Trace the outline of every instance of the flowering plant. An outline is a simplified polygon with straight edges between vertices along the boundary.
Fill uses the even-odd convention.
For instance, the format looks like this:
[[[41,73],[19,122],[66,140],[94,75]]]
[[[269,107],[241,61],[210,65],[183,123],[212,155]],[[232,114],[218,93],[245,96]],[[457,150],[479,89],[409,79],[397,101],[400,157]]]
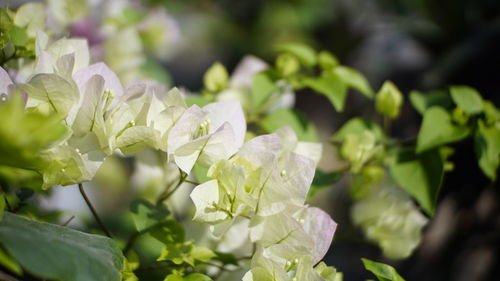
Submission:
[[[477,146],[479,165],[487,177],[495,180],[499,165],[500,145],[500,111],[470,87],[452,86],[450,92],[430,95],[414,92],[410,94],[411,103],[424,117],[416,140],[400,141],[390,136],[390,122],[400,115],[403,97],[397,87],[388,80],[376,93],[361,73],[339,63],[334,55],[325,51],[319,52],[300,44],[280,45],[275,65],[270,65],[255,57],[247,56],[230,76],[222,64],[216,63],[205,73],[203,90],[198,95],[171,86],[166,72],[148,63],[148,58],[168,59],[164,47],[177,39],[176,23],[162,10],[147,18],[147,8],[136,10],[126,0],[97,3],[104,10],[98,16],[87,13],[94,7],[68,0],[26,4],[15,10],[0,9],[0,117],[0,177],[1,181],[0,264],[10,275],[55,280],[137,280],[149,270],[159,270],[162,280],[255,280],[340,281],[343,274],[322,262],[331,245],[337,225],[327,212],[308,204],[314,193],[339,181],[344,175],[351,178],[350,194],[354,202],[351,212],[353,222],[363,230],[368,240],[378,244],[387,257],[395,259],[407,258],[420,243],[422,229],[435,211],[440,186],[446,171],[453,168],[448,159],[453,150],[447,144],[473,136]],[[337,111],[343,111],[349,88],[374,101],[374,107],[384,119],[383,128],[373,121],[357,118],[350,119],[329,139],[346,165],[341,169],[327,172],[317,168],[324,150],[314,124],[294,108],[295,93],[307,88],[326,96]],[[115,220],[111,229],[86,194],[84,182],[92,186],[103,176],[113,179],[118,158],[134,166],[131,181],[135,187],[127,214]],[[76,187],[92,213],[96,226],[68,228],[71,219],[59,225],[46,223],[56,222],[40,198]],[[363,259],[364,266],[381,280],[404,280],[391,266]],[[61,36],[66,32],[87,38]],[[80,9],[64,9],[77,6],[75,2],[85,6]]]

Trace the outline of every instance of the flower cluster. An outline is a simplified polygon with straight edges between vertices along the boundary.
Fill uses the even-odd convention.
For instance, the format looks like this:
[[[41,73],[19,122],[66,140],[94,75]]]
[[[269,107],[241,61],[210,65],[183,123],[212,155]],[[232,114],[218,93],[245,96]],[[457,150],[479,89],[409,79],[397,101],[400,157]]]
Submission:
[[[379,186],[368,196],[356,202],[351,211],[353,222],[364,230],[368,239],[378,244],[382,249],[385,256],[394,259],[399,259],[408,257],[420,243],[422,236],[422,228],[427,224],[428,220],[418,209],[416,205],[410,200],[409,196],[396,187],[385,187]]]
[[[246,129],[246,123],[240,105],[235,102],[222,102],[210,104],[202,108],[195,105],[188,108],[185,103],[181,92],[175,88],[166,92],[163,86],[150,82],[136,82],[124,88],[115,74],[103,63],[88,65],[88,51],[83,40],[64,39],[48,44],[46,35],[39,33],[37,40],[37,58],[31,67],[26,65],[25,69],[31,68],[32,72],[25,83],[13,84],[6,72],[2,70],[2,80],[7,81],[5,88],[8,95],[13,95],[20,91],[28,96],[26,103],[27,110],[57,115],[71,131],[64,140],[46,152],[52,159],[60,159],[55,167],[49,167],[43,171],[45,188],[58,184],[66,185],[92,179],[97,169],[107,156],[115,152],[125,154],[133,153],[147,146],[167,152],[169,156],[184,172],[189,173],[196,161],[209,164],[217,159],[226,159],[235,152],[243,142]]]
[[[245,276],[245,280],[333,280],[334,274],[323,274],[323,269],[314,270],[313,265],[317,264],[327,252],[336,227],[335,223],[324,211],[303,205],[313,178],[317,159],[309,159],[307,155],[317,155],[322,146],[312,143],[298,142],[292,130],[286,127],[273,134],[260,136],[244,144],[239,151],[229,159],[217,161],[209,168],[208,175],[212,180],[197,186],[190,195],[196,207],[195,220],[212,224],[212,230],[215,235],[221,235],[230,228],[240,218],[246,218],[248,233],[239,233],[239,235],[248,235],[251,241],[257,245],[257,251],[252,260],[252,268]]]
[[[321,263],[315,267],[327,252],[337,225],[324,211],[304,205],[321,153],[321,144],[300,142],[291,128],[285,127],[272,134],[255,137],[245,143],[246,123],[244,111],[238,101],[220,101],[200,107],[196,105],[187,106],[182,92],[175,88],[167,91],[163,85],[146,81],[131,83],[124,87],[116,74],[104,63],[89,64],[91,55],[85,40],[65,38],[52,42],[44,32],[36,31],[36,59],[26,63],[13,72],[15,84],[4,69],[0,67],[1,91],[6,101],[24,96],[24,111],[53,116],[66,128],[64,135],[40,151],[41,158],[49,164],[35,168],[43,178],[43,188],[59,185],[69,185],[91,180],[107,157],[113,154],[124,155],[134,154],[147,147],[165,153],[167,163],[176,165],[181,172],[181,178],[187,177],[196,164],[208,168],[208,181],[198,185],[190,194],[196,208],[195,220],[210,224],[214,235],[218,237],[229,232],[238,219],[244,219],[247,231],[243,234],[255,245],[250,271],[244,276],[245,280],[334,280],[335,270]]]

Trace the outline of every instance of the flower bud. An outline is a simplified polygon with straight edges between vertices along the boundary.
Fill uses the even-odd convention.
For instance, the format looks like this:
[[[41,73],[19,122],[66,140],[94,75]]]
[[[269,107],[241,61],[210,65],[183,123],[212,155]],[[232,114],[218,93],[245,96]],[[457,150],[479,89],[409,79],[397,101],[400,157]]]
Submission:
[[[300,68],[300,64],[298,60],[295,56],[286,53],[278,56],[276,62],[276,67],[281,74],[286,77],[294,74],[297,73]]]
[[[204,82],[205,88],[209,91],[214,93],[219,92],[223,90],[227,87],[228,83],[228,73],[225,67],[220,63],[216,62],[208,69],[204,76]]]
[[[320,64],[322,70],[327,71],[331,70],[337,66],[339,65],[338,59],[332,54],[330,52],[326,51],[322,51],[318,54],[318,58],[319,66]]]
[[[468,122],[469,118],[468,114],[460,107],[456,107],[452,112],[452,120],[458,124],[460,125],[464,125]]]
[[[403,97],[401,93],[397,87],[390,81],[386,81],[381,88],[377,94],[376,99],[376,107],[377,111],[388,118],[393,119],[399,116],[401,107],[403,102]]]

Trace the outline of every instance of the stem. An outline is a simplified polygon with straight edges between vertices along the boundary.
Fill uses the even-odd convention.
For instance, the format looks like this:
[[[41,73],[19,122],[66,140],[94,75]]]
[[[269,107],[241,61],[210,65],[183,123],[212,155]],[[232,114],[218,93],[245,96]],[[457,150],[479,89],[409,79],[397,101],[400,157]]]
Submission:
[[[140,232],[138,231],[131,235],[126,244],[126,245],[123,250],[123,254],[126,255],[131,248],[132,246],[139,236],[143,234],[143,232]]]
[[[185,182],[188,175],[186,173],[182,172],[178,182],[174,188],[158,198],[157,203],[156,201],[157,205],[158,205],[162,203],[172,196],[179,187]]]
[[[189,183],[195,185],[200,185],[200,183],[186,179],[185,178],[184,182]]]
[[[76,217],[74,215],[72,216],[65,222],[60,226],[66,226]]]
[[[112,236],[101,220],[95,209],[87,196],[84,190],[82,183],[80,183],[78,184],[79,190],[87,205],[91,211],[96,221],[104,233],[110,238],[112,238]]]
[[[383,126],[384,132],[386,136],[390,136],[391,126],[391,120],[387,117],[384,116]]]

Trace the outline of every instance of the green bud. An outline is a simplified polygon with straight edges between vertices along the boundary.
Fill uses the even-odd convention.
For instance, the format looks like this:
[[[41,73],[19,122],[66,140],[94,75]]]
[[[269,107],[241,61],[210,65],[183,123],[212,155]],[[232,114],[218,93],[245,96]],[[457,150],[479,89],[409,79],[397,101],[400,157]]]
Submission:
[[[457,107],[453,110],[452,115],[452,120],[456,122],[456,123],[460,125],[464,125],[468,122],[469,118],[468,114],[460,107]]]
[[[209,91],[214,93],[219,92],[225,89],[228,85],[228,73],[226,69],[220,62],[216,62],[208,69],[204,76],[204,82],[205,88]]]
[[[290,54],[286,53],[279,55],[276,60],[276,67],[281,74],[286,77],[294,74],[298,72],[300,68],[300,63],[296,57]]]
[[[320,67],[321,65],[322,70],[327,71],[331,70],[340,64],[337,58],[331,53],[327,51],[321,51],[318,55],[318,60]]]
[[[401,107],[403,102],[403,97],[401,93],[397,87],[390,81],[386,81],[381,88],[377,94],[376,99],[376,108],[378,112],[387,117],[393,119],[399,116]]]
[[[384,176],[385,173],[383,168],[377,165],[370,165],[365,167],[364,167],[361,173],[368,181],[372,183],[376,183],[382,180]]]

